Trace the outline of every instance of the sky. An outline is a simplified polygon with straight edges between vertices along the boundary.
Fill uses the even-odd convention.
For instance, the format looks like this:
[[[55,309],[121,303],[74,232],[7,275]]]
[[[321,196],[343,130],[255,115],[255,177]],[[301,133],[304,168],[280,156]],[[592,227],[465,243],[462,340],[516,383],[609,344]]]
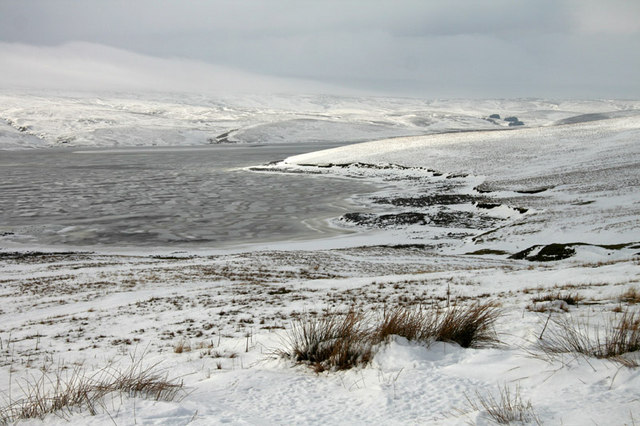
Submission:
[[[0,0],[0,64],[15,71],[6,81],[25,74],[25,69],[65,67],[59,58],[68,56],[76,75],[84,70],[77,62],[116,61],[158,61],[198,68],[203,76],[209,65],[226,75],[236,72],[240,75],[300,81],[367,93],[422,97],[491,98],[519,97],[640,98],[640,1],[634,0],[409,0],[389,1],[367,0],[194,0],[186,1],[150,0]],[[47,63],[47,58],[57,58],[54,64]]]

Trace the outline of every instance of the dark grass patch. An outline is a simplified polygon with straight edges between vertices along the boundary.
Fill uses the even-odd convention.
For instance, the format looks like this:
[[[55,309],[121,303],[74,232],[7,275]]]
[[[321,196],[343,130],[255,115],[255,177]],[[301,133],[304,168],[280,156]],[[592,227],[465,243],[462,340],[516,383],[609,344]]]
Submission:
[[[404,213],[376,215],[372,214],[350,213],[343,215],[343,219],[349,222],[353,222],[359,225],[384,228],[386,227],[402,225],[412,225],[416,224],[421,225],[425,225],[430,222],[426,214],[415,212],[402,212]]]
[[[494,192],[494,189],[488,185],[484,183],[473,188],[475,191],[481,194],[484,194]]]
[[[89,252],[74,252],[70,251],[54,252],[28,251],[20,252],[14,251],[12,252],[0,252],[0,260],[31,262],[54,262],[64,260],[75,260],[83,258],[93,253]]]

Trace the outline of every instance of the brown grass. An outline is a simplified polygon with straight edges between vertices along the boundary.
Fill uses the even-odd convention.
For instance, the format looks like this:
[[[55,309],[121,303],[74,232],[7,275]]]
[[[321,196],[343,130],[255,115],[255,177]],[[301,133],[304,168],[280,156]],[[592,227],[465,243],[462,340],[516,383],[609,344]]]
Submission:
[[[498,340],[493,328],[494,323],[501,314],[501,311],[495,303],[488,303],[482,304],[478,303],[466,308],[454,307],[447,311],[438,321],[436,329],[435,340],[456,343],[465,348],[472,347],[482,347],[489,346],[498,342]]]
[[[489,417],[489,420],[497,424],[510,424],[514,423],[525,424],[529,424],[534,423],[540,425],[541,422],[534,410],[530,401],[523,401],[518,385],[513,391],[506,385],[500,389],[497,396],[489,392],[482,392],[476,391],[474,399],[465,394],[466,399],[469,406],[472,411],[486,412]]]
[[[435,334],[436,316],[429,312],[420,308],[395,307],[384,311],[381,323],[375,328],[372,338],[377,342],[383,342],[393,335],[402,336],[409,340],[425,340],[430,338]]]
[[[622,302],[630,304],[636,304],[640,303],[640,291],[635,287],[630,287],[623,293],[619,296],[619,301]]]
[[[24,396],[17,400],[9,400],[0,409],[0,424],[7,424],[34,418],[43,420],[49,413],[63,417],[70,415],[75,411],[86,410],[92,415],[97,414],[104,406],[104,399],[107,395],[115,393],[132,397],[141,397],[156,400],[171,401],[176,399],[183,390],[183,383],[168,379],[166,375],[156,372],[157,365],[143,366],[141,360],[132,360],[132,364],[123,370],[110,365],[89,376],[81,366],[66,372],[61,368],[52,373],[45,372],[38,379],[26,380],[21,386]]]
[[[619,318],[611,317],[603,327],[598,327],[592,332],[587,320],[582,321],[566,318],[560,318],[553,321],[554,325],[549,331],[544,339],[540,339],[539,343],[542,351],[546,354],[551,356],[564,353],[574,353],[596,358],[609,359],[620,362],[628,366],[637,366],[636,361],[623,357],[628,353],[640,350],[640,316],[635,312],[625,311]]]
[[[187,340],[183,339],[182,339],[176,343],[174,347],[174,353],[181,354],[181,353],[190,352],[192,349],[190,344]]]
[[[296,320],[286,338],[287,349],[277,352],[281,355],[289,357],[298,362],[311,365],[317,373],[328,369],[337,370],[349,369],[359,364],[368,363],[371,357],[371,341],[365,328],[364,314],[351,310],[345,315],[329,313],[320,318],[302,317]]]
[[[310,365],[318,372],[328,370],[341,370],[368,363],[372,357],[375,345],[386,343],[389,337],[395,335],[428,345],[435,341],[442,341],[456,343],[465,348],[486,346],[499,342],[492,327],[501,312],[495,303],[473,304],[468,307],[454,307],[441,312],[435,308],[426,309],[418,308],[397,307],[385,310],[382,318],[371,326],[371,319],[363,314],[350,311],[344,315],[330,313],[320,318],[312,317],[304,317],[298,318],[285,338],[285,349],[276,351],[278,355],[288,357],[297,362]]]
[[[569,305],[577,305],[584,300],[584,297],[578,293],[564,293],[559,292],[555,293],[550,293],[543,295],[537,296],[531,299],[534,303],[543,302],[551,302],[557,300],[563,301]]]

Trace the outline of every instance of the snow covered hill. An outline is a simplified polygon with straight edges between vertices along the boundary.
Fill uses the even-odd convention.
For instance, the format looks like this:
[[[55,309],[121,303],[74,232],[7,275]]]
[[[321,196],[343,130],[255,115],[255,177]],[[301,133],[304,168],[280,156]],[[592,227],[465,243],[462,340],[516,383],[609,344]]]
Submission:
[[[640,102],[624,101],[566,101],[522,100],[518,101],[498,100],[479,101],[453,100],[448,101],[323,95],[210,94],[138,92],[134,95],[123,92],[106,92],[13,91],[5,90],[0,93],[0,149],[17,149],[42,146],[51,147],[176,146],[224,143],[285,143],[321,141],[328,142],[359,142],[392,137],[418,135],[458,131],[511,129],[505,118],[516,117],[527,127],[549,126],[568,120],[597,120],[640,110]],[[500,119],[488,118],[494,114],[500,115]],[[9,131],[18,136],[8,138]]]
[[[623,244],[640,241],[638,222],[640,212],[640,113],[631,110],[623,117],[506,131],[454,133],[390,139],[337,148],[291,157],[274,168],[309,170],[321,165],[324,172],[348,176],[358,174],[384,180],[393,173],[405,176],[401,187],[384,194],[374,194],[361,199],[377,212],[345,217],[349,221],[372,226],[399,216],[407,223],[409,213],[418,222],[427,222],[417,230],[409,227],[410,239],[424,243],[443,238],[452,232],[466,232],[463,249],[456,243],[456,250],[492,249],[510,252],[541,244],[562,243],[583,243],[604,245]],[[398,165],[408,169],[398,172],[384,170],[387,165]],[[456,202],[438,202],[438,197],[450,197],[454,195],[460,199]],[[437,221],[447,211],[451,218],[449,226]],[[486,221],[474,226],[472,218]],[[388,205],[387,210],[381,212],[379,204]],[[430,197],[430,203],[420,202]]]

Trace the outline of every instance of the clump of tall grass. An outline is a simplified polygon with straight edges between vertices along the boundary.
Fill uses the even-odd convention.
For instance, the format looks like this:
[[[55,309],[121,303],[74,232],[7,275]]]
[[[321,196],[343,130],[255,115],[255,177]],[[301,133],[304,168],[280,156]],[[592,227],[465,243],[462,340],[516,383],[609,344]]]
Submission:
[[[603,359],[609,359],[620,362],[628,366],[638,366],[637,362],[623,355],[640,350],[640,315],[636,312],[625,311],[618,317],[610,317],[602,327],[598,327],[593,330],[587,320],[579,320],[568,318],[558,318],[553,321],[553,325],[544,338],[539,341],[540,349],[547,355],[551,357],[565,353],[573,353]]]
[[[368,363],[372,358],[375,346],[386,342],[393,335],[399,336],[428,345],[435,341],[442,341],[456,343],[465,348],[486,346],[499,341],[492,327],[501,312],[497,305],[490,303],[473,305],[465,308],[457,306],[441,312],[436,308],[396,307],[385,310],[381,318],[377,320],[352,310],[343,315],[335,314],[328,314],[321,318],[309,317],[298,318],[285,338],[285,348],[276,352],[280,355],[290,358],[297,362],[311,365],[317,373],[326,370],[341,370]]]
[[[427,344],[434,341],[439,341],[455,343],[465,348],[486,346],[498,342],[497,337],[493,329],[493,325],[501,313],[499,307],[491,302],[483,304],[476,304],[466,307],[455,306],[446,310],[398,307],[385,311],[381,322],[375,327],[374,338],[381,342],[391,335],[396,335]]]
[[[411,308],[400,306],[385,309],[381,321],[372,331],[372,339],[377,342],[382,342],[386,340],[391,336],[395,335],[403,337],[409,340],[418,341],[424,341],[430,339],[434,334],[437,321],[437,315],[436,311],[423,309],[418,307]]]
[[[343,370],[351,368],[357,364],[368,363],[371,357],[372,345],[369,332],[366,328],[366,323],[364,314],[352,310],[344,315],[329,313],[320,318],[301,317],[295,321],[285,339],[287,348],[277,352],[281,355],[289,357],[298,362],[311,365],[317,373],[329,369]]]
[[[480,303],[464,308],[455,307],[450,309],[440,317],[437,324],[435,336],[435,340],[456,343],[465,348],[472,347],[483,347],[492,345],[498,342],[493,326],[500,315],[501,311],[497,305],[493,303],[478,304]]]
[[[141,360],[132,360],[131,366],[120,368],[110,365],[89,376],[81,365],[66,371],[60,368],[53,372],[43,372],[39,378],[25,380],[21,385],[24,396],[16,400],[8,400],[0,409],[0,424],[8,424],[27,419],[43,419],[51,413],[63,417],[85,409],[92,415],[99,413],[104,406],[104,397],[115,393],[132,397],[141,397],[155,400],[172,401],[179,397],[183,389],[183,382],[168,379],[167,375],[156,371],[157,364],[145,367]]]
[[[476,390],[475,397],[470,397],[465,394],[468,405],[472,411],[477,411],[484,412],[489,416],[489,420],[497,424],[509,424],[513,423],[528,424],[542,424],[534,410],[530,400],[523,401],[518,385],[513,391],[506,385],[500,389],[497,396],[491,393],[481,393]]]

